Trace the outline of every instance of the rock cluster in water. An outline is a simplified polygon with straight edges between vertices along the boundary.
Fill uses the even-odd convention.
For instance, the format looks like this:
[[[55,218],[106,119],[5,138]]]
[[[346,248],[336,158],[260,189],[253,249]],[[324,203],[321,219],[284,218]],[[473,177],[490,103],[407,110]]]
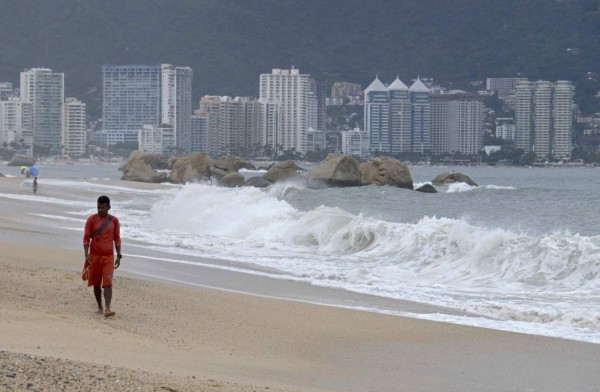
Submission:
[[[340,154],[330,154],[312,170],[305,174],[299,173],[303,170],[292,161],[283,161],[272,164],[264,175],[245,179],[238,171],[243,168],[256,169],[253,165],[239,158],[231,156],[220,160],[216,160],[202,153],[195,153],[188,156],[167,158],[160,155],[137,150],[131,153],[126,163],[119,169],[123,171],[122,180],[157,183],[168,182],[179,184],[196,181],[210,181],[226,187],[238,187],[242,186],[267,187],[275,183],[284,181],[300,182],[311,188],[346,187],[372,185],[386,185],[413,190],[413,183],[409,168],[399,160],[388,157],[378,157],[360,164],[354,158]],[[465,182],[471,185],[477,185],[465,174],[451,172],[442,174],[434,179],[433,184],[426,184],[417,190],[422,192],[431,193],[437,192],[433,185],[454,182]]]

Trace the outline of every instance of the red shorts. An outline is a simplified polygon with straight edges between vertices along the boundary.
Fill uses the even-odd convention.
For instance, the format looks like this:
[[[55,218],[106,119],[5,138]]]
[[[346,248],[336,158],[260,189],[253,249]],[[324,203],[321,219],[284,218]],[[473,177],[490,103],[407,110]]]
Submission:
[[[91,265],[89,269],[88,287],[91,286],[100,286],[105,287],[112,286],[112,282],[114,270],[114,255],[94,255],[90,254]]]

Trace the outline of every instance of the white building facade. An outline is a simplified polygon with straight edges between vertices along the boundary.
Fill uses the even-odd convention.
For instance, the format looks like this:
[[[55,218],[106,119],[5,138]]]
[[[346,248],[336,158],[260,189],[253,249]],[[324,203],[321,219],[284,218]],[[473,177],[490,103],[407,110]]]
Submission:
[[[191,127],[192,105],[192,82],[193,72],[190,67],[179,67],[168,64],[161,64],[161,123],[172,126],[175,136],[175,145],[184,152],[191,152]]]
[[[74,98],[67,98],[63,106],[62,125],[62,132],[61,155],[72,157],[79,157],[85,154],[87,141],[86,138],[86,104]]]
[[[57,150],[59,149],[62,142],[62,108],[64,101],[64,74],[56,72],[46,68],[33,68],[20,73],[20,90],[22,102],[27,102],[32,104],[32,125],[33,143],[37,146],[41,146]]]
[[[302,154],[307,152],[308,107],[309,81],[309,75],[300,73],[298,69],[293,68],[289,70],[283,69],[273,69],[271,74],[260,74],[260,101],[272,104],[276,104],[279,111],[278,117],[279,125],[278,129],[271,129],[276,132],[266,142],[275,150],[277,154],[283,151],[293,149]]]

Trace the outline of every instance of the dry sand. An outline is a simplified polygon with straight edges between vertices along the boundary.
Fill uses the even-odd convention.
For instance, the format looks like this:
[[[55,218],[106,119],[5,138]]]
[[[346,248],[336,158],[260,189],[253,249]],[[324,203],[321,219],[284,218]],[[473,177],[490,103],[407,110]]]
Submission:
[[[592,344],[495,331],[218,291],[152,282],[118,275],[115,283],[113,308],[118,314],[111,320],[94,314],[95,304],[92,293],[80,279],[81,251],[0,243],[0,361],[0,389],[63,390],[88,390],[315,391],[597,391],[600,384],[600,346]]]

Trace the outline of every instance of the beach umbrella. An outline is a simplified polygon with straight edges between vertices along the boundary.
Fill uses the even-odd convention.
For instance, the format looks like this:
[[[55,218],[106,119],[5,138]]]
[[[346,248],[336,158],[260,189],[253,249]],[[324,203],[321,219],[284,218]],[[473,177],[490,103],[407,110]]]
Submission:
[[[30,171],[31,176],[37,177],[39,173],[39,171],[37,167],[33,166],[34,167],[29,168],[29,173]]]

